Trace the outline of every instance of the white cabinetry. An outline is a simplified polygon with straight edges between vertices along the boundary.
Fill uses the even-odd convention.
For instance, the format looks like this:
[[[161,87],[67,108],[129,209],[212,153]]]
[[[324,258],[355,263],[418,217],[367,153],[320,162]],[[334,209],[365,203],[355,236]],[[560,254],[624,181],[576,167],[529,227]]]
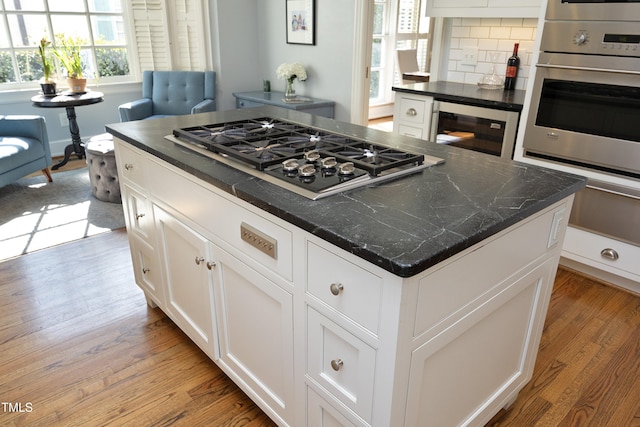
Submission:
[[[510,0],[430,0],[427,4],[427,16],[434,17],[492,17],[497,18],[504,17],[527,18],[538,18],[542,2],[542,0],[520,0],[516,1]]]
[[[484,425],[500,408],[510,404],[531,376],[539,342],[573,197],[567,198],[415,276],[403,279],[234,197],[150,155],[133,148],[116,138],[118,170],[124,170],[122,187],[137,284],[279,425],[348,426]]]
[[[216,358],[216,341],[214,333],[213,305],[213,289],[210,271],[214,265],[210,245],[206,238],[188,226],[175,216],[154,205],[154,213],[161,257],[161,261],[164,268],[166,299],[163,309],[190,338],[204,351],[212,358]]]
[[[394,127],[393,131],[401,135],[422,139],[429,139],[432,117],[434,98],[427,96],[414,95],[400,92],[396,92],[394,108]]]
[[[292,294],[243,262],[219,248],[216,254],[216,308],[219,328],[220,352],[220,363],[234,381],[247,387],[262,401],[277,414],[282,423],[293,424],[294,410],[292,403],[294,399],[293,342],[293,303]]]
[[[561,264],[629,290],[640,295],[640,247],[581,229],[569,226],[563,247]]]
[[[138,284],[144,292],[148,303],[152,307],[164,304],[164,295],[162,283],[162,274],[155,241],[154,228],[154,222],[151,204],[146,191],[145,164],[146,160],[141,153],[125,145],[121,145],[120,149],[116,150],[117,159],[120,169],[120,181],[125,219],[131,251],[135,278]]]

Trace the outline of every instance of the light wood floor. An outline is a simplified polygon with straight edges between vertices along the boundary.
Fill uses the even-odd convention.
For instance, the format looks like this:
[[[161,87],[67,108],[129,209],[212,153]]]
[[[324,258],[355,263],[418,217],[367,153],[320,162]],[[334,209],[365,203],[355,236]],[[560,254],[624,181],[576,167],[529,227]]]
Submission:
[[[0,426],[169,426],[271,426],[275,425],[158,309],[150,309],[134,282],[125,231],[119,230],[26,255],[0,263],[0,401],[14,404],[12,411],[0,406]],[[556,282],[533,379],[525,388],[511,409],[495,416],[489,426],[640,426],[640,298],[560,269]],[[18,403],[24,412],[15,412]]]

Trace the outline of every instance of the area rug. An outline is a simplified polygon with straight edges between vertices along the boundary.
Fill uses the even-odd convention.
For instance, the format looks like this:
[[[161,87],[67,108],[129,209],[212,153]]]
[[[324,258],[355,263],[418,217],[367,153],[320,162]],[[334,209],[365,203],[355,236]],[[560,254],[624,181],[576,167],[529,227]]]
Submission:
[[[49,184],[43,175],[24,178],[4,187],[0,188],[0,261],[27,253],[120,228],[125,226],[123,208],[121,204],[100,201],[92,195],[87,167],[53,174],[53,182]]]

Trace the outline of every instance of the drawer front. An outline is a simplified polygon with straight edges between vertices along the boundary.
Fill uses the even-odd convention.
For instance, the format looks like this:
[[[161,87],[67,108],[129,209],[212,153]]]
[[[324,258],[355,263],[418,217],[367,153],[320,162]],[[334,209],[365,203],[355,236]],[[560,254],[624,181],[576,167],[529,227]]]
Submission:
[[[426,101],[411,98],[401,97],[400,101],[399,114],[398,120],[402,122],[415,124],[416,125],[422,125],[425,123],[426,115]]]
[[[418,128],[401,124],[399,124],[398,127],[398,132],[400,135],[412,137],[420,139],[422,139],[423,130],[420,128]]]
[[[577,228],[569,227],[563,247],[563,255],[568,256],[572,254],[587,261],[591,266],[635,280],[640,279],[640,263],[637,262],[640,258],[640,247],[622,242],[603,236],[585,231]]]
[[[381,303],[382,278],[311,242],[307,242],[307,284],[309,293],[336,310],[373,333],[377,335],[379,327],[378,323]],[[326,266],[331,266],[330,270]]]
[[[310,387],[307,387],[307,427],[365,427],[369,425],[355,420],[353,422],[326,401]]]
[[[121,180],[128,180],[131,182],[136,184],[142,188],[146,186],[144,168],[143,164],[145,161],[141,152],[119,139],[114,137],[114,147],[119,176]]]
[[[152,298],[157,305],[163,306],[164,300],[162,282],[162,274],[158,256],[154,248],[138,237],[134,236],[130,239],[131,247],[132,261],[134,270],[134,274],[137,285],[146,292],[148,296]]]
[[[470,251],[455,262],[446,265],[421,279],[418,294],[416,322],[414,336],[417,336],[437,326],[441,328],[456,317],[457,313],[484,296],[493,288],[510,276],[523,268],[531,261],[545,254],[549,247],[557,248],[557,244],[565,235],[558,230],[564,230],[568,217],[566,205],[562,204],[538,216],[533,220],[513,229],[509,233],[491,241],[478,249]],[[487,269],[486,265],[495,265],[496,258],[502,261],[494,268]],[[439,301],[438,305],[432,302]]]
[[[123,203],[125,210],[127,230],[134,233],[149,242],[153,231],[154,223],[151,205],[146,196],[139,192],[127,182],[122,182]]]
[[[358,338],[343,329],[313,309],[308,307],[307,319],[308,325],[307,372],[310,378],[329,391],[332,395],[367,422],[371,424],[373,397],[373,391],[376,351]]]
[[[264,106],[264,104],[256,102],[246,100],[242,99],[237,99],[236,102],[236,107],[239,108],[247,108],[260,107]]]
[[[149,176],[155,177],[149,186],[153,199],[157,198],[202,228],[212,233],[251,258],[252,261],[258,262],[287,280],[292,280],[292,232],[270,221],[264,216],[257,215],[229,200],[200,185],[196,178],[186,177],[155,162],[149,162]],[[256,247],[265,241],[275,241],[274,253],[275,257]],[[243,223],[258,232],[256,239],[248,238],[243,239]]]

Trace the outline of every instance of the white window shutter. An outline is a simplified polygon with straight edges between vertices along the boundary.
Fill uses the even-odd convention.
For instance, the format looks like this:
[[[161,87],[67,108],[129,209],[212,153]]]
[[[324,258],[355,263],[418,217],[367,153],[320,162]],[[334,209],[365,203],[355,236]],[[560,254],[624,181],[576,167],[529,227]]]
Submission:
[[[202,71],[209,68],[209,49],[208,34],[206,30],[207,15],[208,11],[202,0],[175,0],[170,2],[169,8],[170,26],[169,26],[172,37],[172,56],[174,69],[198,71]]]
[[[134,26],[133,31],[135,38],[136,49],[138,54],[139,69],[142,71],[147,70],[171,70],[171,55],[169,34],[167,30],[166,13],[166,5],[164,0],[131,0],[131,14]]]
[[[201,71],[209,68],[210,59],[208,33],[205,26],[208,21],[208,10],[202,0],[130,0],[131,14],[133,23],[136,48],[138,54],[139,70],[188,70]]]

